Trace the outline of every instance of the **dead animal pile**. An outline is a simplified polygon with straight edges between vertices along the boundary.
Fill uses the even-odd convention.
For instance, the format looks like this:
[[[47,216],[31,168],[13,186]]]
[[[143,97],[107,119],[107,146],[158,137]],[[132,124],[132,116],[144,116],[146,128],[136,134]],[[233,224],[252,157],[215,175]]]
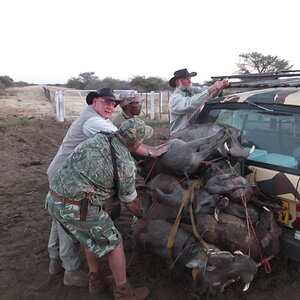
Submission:
[[[172,262],[172,266],[178,264],[192,269],[194,292],[198,294],[223,292],[225,286],[236,281],[240,281],[245,284],[245,291],[253,279],[259,265],[265,258],[269,258],[279,253],[279,238],[281,231],[275,220],[273,213],[258,198],[258,189],[235,171],[234,164],[244,161],[250,153],[242,149],[239,131],[226,125],[206,124],[193,126],[181,132],[172,140],[170,150],[154,162],[154,176],[147,176],[151,179],[139,192],[142,197],[141,204],[144,216],[135,224],[134,232],[136,240],[142,245],[144,249]],[[147,160],[142,164],[143,168],[141,174],[145,174],[150,170],[152,161]]]

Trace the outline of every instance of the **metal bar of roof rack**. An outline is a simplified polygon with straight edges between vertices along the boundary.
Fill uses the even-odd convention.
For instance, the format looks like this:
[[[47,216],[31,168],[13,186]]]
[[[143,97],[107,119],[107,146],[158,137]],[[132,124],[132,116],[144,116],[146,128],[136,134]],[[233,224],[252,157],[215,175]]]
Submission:
[[[300,87],[300,78],[292,78],[294,79],[279,80],[281,79],[275,80],[265,80],[253,81],[249,81],[231,82],[226,88],[225,86],[226,89],[231,88],[262,88],[281,87]]]
[[[268,78],[290,77],[295,77],[299,76],[300,78],[300,70],[281,70],[283,71],[279,71],[267,73],[256,73],[244,74],[221,76],[211,76],[211,79],[215,80],[228,78],[229,79],[241,79]]]
[[[289,72],[300,72],[300,70],[281,70],[276,72],[284,72],[282,73],[286,72],[284,73]]]

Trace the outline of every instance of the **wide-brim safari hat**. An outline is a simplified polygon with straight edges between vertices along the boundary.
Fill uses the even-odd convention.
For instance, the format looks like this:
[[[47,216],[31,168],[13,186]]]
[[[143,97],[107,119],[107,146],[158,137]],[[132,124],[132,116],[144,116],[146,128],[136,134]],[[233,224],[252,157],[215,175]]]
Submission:
[[[86,102],[89,106],[90,105],[93,103],[93,99],[99,97],[105,98],[105,99],[113,101],[120,102],[120,99],[116,98],[114,94],[112,89],[110,88],[104,88],[100,89],[95,92],[90,92],[86,97]]]
[[[170,86],[175,88],[176,87],[175,82],[177,78],[193,77],[197,75],[197,72],[191,72],[191,73],[185,68],[186,69],[181,69],[174,72],[174,76],[169,80],[169,84]]]

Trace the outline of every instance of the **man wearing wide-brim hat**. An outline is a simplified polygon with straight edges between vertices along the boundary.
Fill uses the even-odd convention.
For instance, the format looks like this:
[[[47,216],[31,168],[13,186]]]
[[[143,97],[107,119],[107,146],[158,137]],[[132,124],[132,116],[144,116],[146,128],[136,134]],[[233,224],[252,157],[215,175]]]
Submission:
[[[169,80],[169,85],[175,89],[169,100],[170,126],[170,133],[173,134],[177,131],[185,128],[189,126],[189,122],[194,112],[195,114],[193,117],[196,117],[200,112],[205,103],[208,99],[210,95],[214,94],[228,84],[228,80],[224,79],[224,80],[215,82],[211,87],[193,87],[190,79],[198,74],[195,72],[190,72],[186,69],[181,69],[174,72],[174,76]],[[195,112],[198,109],[196,113]]]
[[[47,171],[48,178],[50,177],[58,170],[69,155],[75,148],[80,143],[100,131],[109,132],[114,132],[118,130],[109,119],[113,113],[117,104],[121,101],[115,97],[113,90],[110,88],[103,88],[94,92],[90,92],[86,97],[86,102],[88,105],[75,121],[73,122],[66,135],[55,157],[51,163]]]

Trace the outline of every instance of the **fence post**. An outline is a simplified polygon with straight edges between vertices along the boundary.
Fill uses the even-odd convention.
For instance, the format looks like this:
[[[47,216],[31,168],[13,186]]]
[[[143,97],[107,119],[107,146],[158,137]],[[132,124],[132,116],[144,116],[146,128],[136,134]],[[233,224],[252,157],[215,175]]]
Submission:
[[[55,96],[56,114],[56,118],[57,122],[64,122],[64,107],[63,92],[60,90],[59,90],[55,92]]]
[[[153,120],[154,118],[154,91],[151,91],[150,98],[150,119]]]
[[[162,106],[163,94],[161,91],[159,94],[159,115],[160,121],[162,118]]]

